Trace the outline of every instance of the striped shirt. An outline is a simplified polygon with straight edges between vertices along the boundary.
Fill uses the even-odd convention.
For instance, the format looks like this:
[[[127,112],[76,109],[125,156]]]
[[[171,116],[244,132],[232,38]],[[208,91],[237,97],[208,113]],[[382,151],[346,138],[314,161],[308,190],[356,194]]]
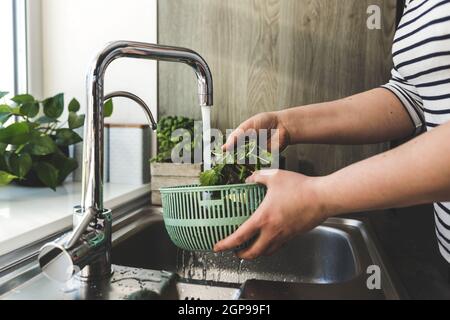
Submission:
[[[394,66],[391,79],[384,87],[394,93],[404,105],[415,125],[416,134],[431,130],[440,125],[450,121],[450,0],[406,0],[405,10],[395,35],[392,52]],[[434,203],[434,210],[436,233],[439,249],[444,258],[450,263],[450,203]]]

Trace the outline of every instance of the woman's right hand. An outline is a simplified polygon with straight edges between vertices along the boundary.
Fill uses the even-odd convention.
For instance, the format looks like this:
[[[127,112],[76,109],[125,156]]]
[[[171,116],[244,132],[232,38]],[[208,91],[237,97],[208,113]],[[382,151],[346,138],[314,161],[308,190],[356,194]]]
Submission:
[[[261,113],[254,116],[245,121],[235,130],[232,133],[228,138],[226,142],[223,146],[223,150],[231,150],[237,141],[238,137],[245,134],[245,132],[252,129],[258,132],[262,129],[268,130],[268,142],[267,144],[268,150],[276,150],[283,151],[290,143],[290,136],[288,131],[280,119],[278,112],[267,112],[265,113]],[[276,130],[273,136],[271,130]]]

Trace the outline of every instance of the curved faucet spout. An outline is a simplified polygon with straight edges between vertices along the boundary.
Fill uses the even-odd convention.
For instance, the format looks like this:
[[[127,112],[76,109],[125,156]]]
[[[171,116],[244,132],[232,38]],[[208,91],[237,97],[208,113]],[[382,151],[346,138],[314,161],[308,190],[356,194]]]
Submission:
[[[204,59],[197,53],[189,49],[137,42],[117,41],[106,46],[95,59],[88,77],[88,97],[84,144],[82,194],[82,208],[87,211],[91,209],[96,212],[102,212],[103,208],[103,136],[104,123],[103,118],[104,78],[107,68],[114,60],[122,57],[184,63],[192,67],[197,77],[199,102],[200,106],[213,106],[213,82],[210,70]]]
[[[110,63],[119,58],[130,58],[163,61],[183,63],[192,67],[196,75],[198,82],[198,93],[200,106],[213,106],[213,81],[210,69],[206,62],[199,54],[192,50],[185,48],[146,43],[129,41],[116,41],[108,44],[98,55],[91,66],[90,77],[102,87],[104,75]],[[87,87],[90,88],[89,84],[94,84],[90,80]]]

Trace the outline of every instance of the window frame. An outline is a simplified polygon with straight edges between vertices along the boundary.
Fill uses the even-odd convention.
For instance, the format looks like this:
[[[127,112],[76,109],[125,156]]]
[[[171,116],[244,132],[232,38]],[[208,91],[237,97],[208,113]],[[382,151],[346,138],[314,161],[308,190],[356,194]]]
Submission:
[[[19,94],[29,93],[39,98],[42,97],[43,88],[42,79],[43,81],[42,60],[42,34],[41,1],[29,0],[9,0],[12,11],[12,47],[13,81],[12,85],[8,88],[10,92],[9,97]]]
[[[27,80],[28,76],[27,67],[28,63],[27,50],[27,0],[10,0],[14,3],[12,4],[13,14],[13,41],[14,63],[14,94],[24,93],[28,91],[28,85]]]
[[[25,57],[26,61],[26,91],[34,96],[38,98],[43,98],[43,48],[42,25],[42,1],[30,0],[19,0],[24,2],[25,18],[26,22],[25,23],[26,27],[25,34],[26,48],[27,48]]]
[[[12,0],[1,2],[1,10],[5,10],[6,18],[1,20],[2,36],[3,44],[5,45],[5,49],[2,53],[1,58],[2,60],[0,66],[2,70],[2,78],[0,90],[3,91],[8,91],[12,95],[15,91],[15,64],[14,45],[15,41],[14,24],[14,16],[13,11],[14,1]]]

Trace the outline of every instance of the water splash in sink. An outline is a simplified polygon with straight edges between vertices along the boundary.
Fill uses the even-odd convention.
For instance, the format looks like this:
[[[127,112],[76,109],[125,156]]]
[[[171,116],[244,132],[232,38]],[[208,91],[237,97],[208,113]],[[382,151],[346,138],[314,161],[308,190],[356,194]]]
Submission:
[[[237,269],[238,283],[242,282],[241,281],[241,279],[242,267],[245,261],[244,259],[241,259],[239,263],[238,270]]]
[[[254,276],[249,271],[245,260],[239,259],[232,253],[219,253],[215,254],[206,252],[195,252],[180,250],[179,249],[177,259],[177,272],[181,278],[188,280],[194,280],[204,282],[204,283],[211,282],[241,283]],[[228,266],[234,266],[232,270]]]

